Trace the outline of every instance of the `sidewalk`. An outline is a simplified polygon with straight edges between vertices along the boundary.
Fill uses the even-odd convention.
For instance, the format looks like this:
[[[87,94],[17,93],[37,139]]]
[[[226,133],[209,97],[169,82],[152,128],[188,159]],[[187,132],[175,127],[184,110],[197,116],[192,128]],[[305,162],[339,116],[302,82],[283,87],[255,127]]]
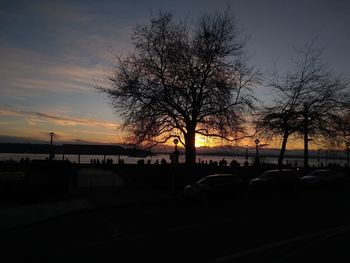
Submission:
[[[90,192],[80,196],[72,200],[47,203],[40,203],[28,205],[23,205],[8,207],[0,207],[0,231],[19,228],[42,222],[58,216],[85,210],[102,209],[102,208],[115,207],[126,205],[132,205],[148,203],[154,203],[172,200],[179,198],[179,195],[175,195],[168,191],[153,190],[145,190],[130,188],[122,188],[120,189],[95,189]]]

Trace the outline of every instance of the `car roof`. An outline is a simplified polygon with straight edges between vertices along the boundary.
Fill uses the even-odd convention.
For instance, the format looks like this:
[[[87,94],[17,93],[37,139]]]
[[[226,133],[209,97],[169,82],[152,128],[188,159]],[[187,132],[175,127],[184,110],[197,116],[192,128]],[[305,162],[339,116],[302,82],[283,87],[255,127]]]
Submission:
[[[280,172],[294,172],[297,170],[291,169],[279,169],[281,170],[277,169],[272,169],[274,170],[268,170],[262,173],[272,173],[277,172],[275,173]]]
[[[220,177],[231,177],[229,176],[233,177],[231,176],[237,176],[234,174],[212,174],[204,177],[207,177],[205,178]]]
[[[312,171],[309,173],[307,174],[309,175],[317,173],[343,173],[342,171],[327,169],[318,169],[313,171]]]
[[[330,172],[333,170],[327,169],[319,169],[312,171],[313,172]]]

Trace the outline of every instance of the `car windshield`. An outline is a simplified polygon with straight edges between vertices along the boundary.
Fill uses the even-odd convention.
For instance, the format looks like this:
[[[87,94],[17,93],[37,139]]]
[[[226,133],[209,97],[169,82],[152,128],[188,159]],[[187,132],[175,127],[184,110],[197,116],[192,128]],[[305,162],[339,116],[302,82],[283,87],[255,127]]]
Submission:
[[[337,171],[325,170],[317,170],[312,172],[308,175],[313,176],[320,176],[324,177],[329,176],[336,176],[343,175],[343,173]]]
[[[267,171],[260,175],[260,178],[268,179],[273,178],[279,175],[280,173],[280,171],[274,170],[270,171]]]
[[[203,178],[196,183],[198,184],[211,184],[213,181],[214,180],[210,177],[205,177]]]
[[[216,176],[208,176],[203,178],[196,183],[199,184],[206,184],[210,185],[220,183],[231,182],[237,177],[230,175],[218,175]]]
[[[309,174],[311,176],[323,176],[321,177],[330,176],[332,173],[330,171],[326,170],[316,170],[318,171],[314,171]]]
[[[288,176],[290,177],[295,176],[295,172],[292,170],[270,170],[272,171],[267,171],[260,175],[260,178],[266,179],[270,179],[275,178],[281,176]]]

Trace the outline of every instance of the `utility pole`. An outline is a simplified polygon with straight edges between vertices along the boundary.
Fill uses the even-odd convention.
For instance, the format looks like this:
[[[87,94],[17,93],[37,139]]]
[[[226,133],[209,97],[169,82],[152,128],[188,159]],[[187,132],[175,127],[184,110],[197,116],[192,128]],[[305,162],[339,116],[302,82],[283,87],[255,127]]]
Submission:
[[[309,142],[308,133],[308,124],[309,120],[308,111],[308,103],[304,103],[304,169],[308,169],[308,140]]]

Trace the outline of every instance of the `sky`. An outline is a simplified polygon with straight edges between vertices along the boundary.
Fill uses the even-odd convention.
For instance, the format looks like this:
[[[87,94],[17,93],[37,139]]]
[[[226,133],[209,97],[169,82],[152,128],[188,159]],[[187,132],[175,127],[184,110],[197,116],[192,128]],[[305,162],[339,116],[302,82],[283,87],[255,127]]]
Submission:
[[[275,67],[282,73],[288,69],[294,49],[315,40],[317,46],[324,49],[324,57],[331,69],[347,78],[350,76],[350,1],[342,0],[296,0],[292,1],[280,0],[176,0],[136,0],[92,1],[86,0],[64,1],[52,0],[48,1],[0,0],[0,142],[19,141],[49,141],[49,132],[55,132],[55,141],[63,143],[123,143],[123,134],[119,127],[120,119],[113,109],[105,95],[97,92],[94,86],[97,82],[102,81],[113,68],[114,63],[112,50],[125,54],[133,50],[131,38],[133,29],[136,25],[148,22],[152,11],[169,10],[174,12],[177,19],[194,18],[200,15],[225,10],[227,3],[231,5],[240,29],[249,39],[246,47],[250,65],[255,67],[265,74]],[[271,97],[269,90],[263,87],[258,87],[255,95],[263,101],[268,101]]]

